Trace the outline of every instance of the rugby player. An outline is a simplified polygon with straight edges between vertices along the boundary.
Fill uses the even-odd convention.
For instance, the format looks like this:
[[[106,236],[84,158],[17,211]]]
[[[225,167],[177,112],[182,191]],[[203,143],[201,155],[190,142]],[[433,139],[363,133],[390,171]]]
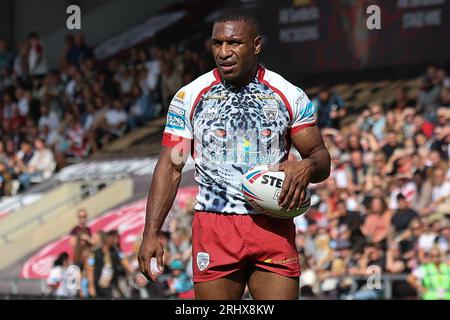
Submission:
[[[169,107],[166,125],[162,140],[162,148],[149,191],[143,240],[138,255],[140,270],[148,279],[157,279],[150,267],[151,258],[156,257],[158,268],[163,269],[163,249],[157,235],[174,201],[187,157],[192,154],[195,164],[195,179],[199,186],[192,229],[193,279],[196,299],[241,299],[247,284],[253,299],[298,299],[300,267],[295,242],[295,227],[292,219],[277,219],[260,214],[246,202],[240,190],[241,176],[254,166],[264,164],[270,165],[272,170],[284,171],[285,178],[279,198],[279,205],[290,210],[298,208],[305,198],[305,190],[309,183],[319,183],[330,175],[330,157],[316,123],[314,107],[304,92],[276,73],[261,66],[257,60],[262,40],[255,17],[243,9],[229,9],[215,21],[212,32],[211,45],[217,68],[201,76],[180,89],[175,95]],[[292,143],[303,159],[296,161],[287,161]],[[291,59],[280,54],[280,59]]]

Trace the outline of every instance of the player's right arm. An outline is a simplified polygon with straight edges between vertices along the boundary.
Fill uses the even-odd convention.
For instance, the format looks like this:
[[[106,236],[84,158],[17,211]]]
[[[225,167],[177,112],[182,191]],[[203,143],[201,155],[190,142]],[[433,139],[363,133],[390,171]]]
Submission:
[[[147,200],[146,217],[142,243],[138,255],[139,269],[145,275],[147,279],[155,281],[157,276],[151,272],[150,262],[152,257],[156,257],[158,270],[163,271],[163,248],[158,238],[158,234],[172,206],[181,180],[182,170],[190,152],[191,141],[193,137],[189,117],[190,104],[183,91],[179,91],[172,101],[167,114],[167,121],[162,144],[162,150],[155,168]]]
[[[163,147],[157,164],[154,173],[148,196],[146,211],[146,220],[143,235],[143,240],[138,255],[139,267],[141,272],[150,280],[154,281],[156,277],[150,270],[150,261],[152,257],[156,258],[159,271],[163,270],[163,248],[158,239],[158,233],[175,199],[179,184],[181,180],[181,175],[184,164],[176,164],[171,160],[172,148]]]

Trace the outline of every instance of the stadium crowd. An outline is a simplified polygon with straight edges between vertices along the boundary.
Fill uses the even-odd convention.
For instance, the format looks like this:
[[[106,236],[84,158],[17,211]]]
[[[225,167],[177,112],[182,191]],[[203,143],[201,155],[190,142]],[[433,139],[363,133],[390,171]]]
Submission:
[[[412,298],[434,288],[424,288],[421,284],[425,277],[422,269],[430,262],[442,262],[441,270],[444,281],[438,285],[448,299],[450,295],[450,185],[449,157],[450,153],[450,119],[449,96],[450,82],[444,69],[430,66],[421,80],[421,87],[416,97],[405,88],[397,89],[394,101],[386,106],[374,101],[347,126],[342,127],[340,119],[346,115],[344,101],[325,87],[314,101],[318,111],[318,122],[332,159],[332,172],[330,178],[320,184],[314,185],[313,207],[305,217],[296,219],[299,254],[303,264],[302,295],[309,297],[356,299],[370,299],[383,298],[384,282],[374,288],[366,279],[375,272],[385,275],[411,274],[408,278],[393,281],[393,298]]]
[[[450,266],[450,147],[450,81],[444,68],[430,66],[422,77],[418,95],[399,87],[392,103],[385,105],[373,100],[360,115],[350,115],[342,98],[325,87],[313,100],[317,110],[318,123],[332,158],[332,175],[324,182],[312,186],[312,208],[307,215],[295,219],[299,257],[302,267],[301,296],[311,298],[371,299],[383,298],[383,283],[375,288],[367,286],[367,276],[377,271],[384,275],[410,275],[393,282],[393,298],[416,298],[428,290],[420,284],[427,276],[423,271],[430,260]],[[125,56],[96,62],[92,49],[85,42],[82,34],[67,35],[58,70],[49,70],[45,59],[46,49],[36,34],[30,34],[27,40],[19,44],[15,54],[9,49],[5,40],[0,39],[0,197],[25,190],[34,182],[42,181],[71,162],[83,159],[110,142],[152,118],[164,115],[171,98],[180,87],[213,67],[208,46],[195,50],[188,48],[181,50],[175,45],[134,48]],[[137,270],[136,249],[134,255],[124,256],[120,248],[120,235],[115,231],[92,233],[86,224],[87,211],[77,212],[80,223],[71,233],[72,252],[60,254],[47,280],[53,294],[60,296],[158,298],[167,297],[192,298],[190,229],[193,213],[190,204],[182,208],[174,208],[160,236],[165,246],[165,270],[156,283],[147,281]],[[70,290],[68,270],[74,264],[81,270],[80,289]],[[354,116],[350,125],[343,126],[344,118]],[[450,282],[450,271],[446,276]]]
[[[0,40],[0,196],[9,196],[26,189],[34,182],[39,182],[51,177],[54,172],[69,164],[86,158],[110,142],[157,116],[163,115],[170,99],[179,88],[210,68],[211,57],[207,58],[188,47],[182,52],[174,45],[163,47],[158,46],[133,48],[125,58],[115,56],[104,61],[97,61],[92,48],[86,44],[83,33],[67,34],[61,55],[59,69],[49,69],[46,60],[46,49],[36,33],[31,33],[28,38],[17,46],[17,50],[11,50],[4,38]]]

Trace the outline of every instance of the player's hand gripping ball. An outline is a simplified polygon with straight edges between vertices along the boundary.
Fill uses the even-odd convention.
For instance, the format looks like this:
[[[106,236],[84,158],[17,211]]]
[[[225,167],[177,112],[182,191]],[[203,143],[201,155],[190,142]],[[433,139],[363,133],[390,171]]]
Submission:
[[[282,186],[285,176],[284,172],[278,171],[269,171],[268,166],[257,166],[250,170],[242,176],[241,190],[249,204],[259,212],[272,217],[288,219],[302,215],[306,213],[310,207],[311,202],[310,197],[310,192],[306,187],[306,195],[304,200],[299,207],[289,211],[279,206],[278,199],[282,189]]]

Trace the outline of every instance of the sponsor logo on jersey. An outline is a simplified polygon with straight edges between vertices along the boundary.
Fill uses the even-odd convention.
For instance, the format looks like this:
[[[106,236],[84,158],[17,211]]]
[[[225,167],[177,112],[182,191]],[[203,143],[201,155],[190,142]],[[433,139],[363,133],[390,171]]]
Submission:
[[[180,116],[184,116],[185,114],[185,110],[181,108],[174,105],[170,105],[168,111],[168,113],[170,113]]]
[[[243,139],[243,151],[246,152],[250,152],[251,146],[251,145],[250,141],[244,138]]]
[[[263,107],[263,112],[266,118],[270,121],[275,121],[278,117],[279,110],[277,105],[266,105],[264,106]]]
[[[179,107],[183,106],[184,103],[185,93],[184,91],[180,91],[172,100],[170,104],[172,106]]]
[[[220,94],[211,94],[203,96],[203,100],[225,100],[229,97],[228,96],[224,94],[218,95]]]
[[[208,253],[204,252],[198,252],[197,255],[196,259],[197,265],[200,271],[202,271],[206,269],[210,262],[210,257]]]
[[[185,124],[184,117],[174,113],[168,113],[167,116],[167,127],[170,128],[175,129],[182,130],[185,128]]]
[[[255,96],[257,99],[266,100],[276,100],[276,97],[272,94],[266,94],[260,93],[256,93]]]
[[[205,114],[205,118],[211,120],[216,118],[219,114],[220,109],[219,106],[215,105],[210,105],[212,106],[207,106],[207,109]]]
[[[183,91],[181,91],[177,93],[176,98],[181,99],[179,100],[183,101],[185,96],[185,92]]]

